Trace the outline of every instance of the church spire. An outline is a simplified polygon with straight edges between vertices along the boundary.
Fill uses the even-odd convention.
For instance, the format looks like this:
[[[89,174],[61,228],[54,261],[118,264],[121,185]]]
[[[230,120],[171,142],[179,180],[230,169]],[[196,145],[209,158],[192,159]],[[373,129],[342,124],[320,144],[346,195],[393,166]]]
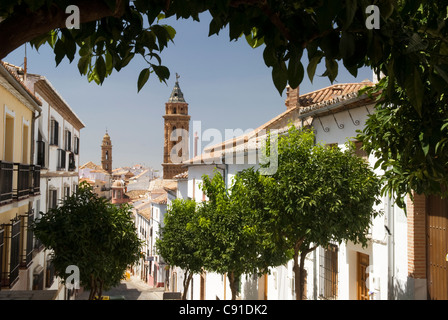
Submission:
[[[169,102],[186,102],[184,99],[183,94],[180,88],[178,80],[180,77],[176,72],[176,80],[175,85],[173,89],[170,97],[168,101]]]

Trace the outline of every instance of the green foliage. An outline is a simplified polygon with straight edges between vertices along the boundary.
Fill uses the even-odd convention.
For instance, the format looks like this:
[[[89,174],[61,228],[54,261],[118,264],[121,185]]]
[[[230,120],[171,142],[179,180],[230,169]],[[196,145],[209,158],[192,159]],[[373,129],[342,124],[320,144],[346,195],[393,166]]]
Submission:
[[[268,271],[268,266],[275,266],[284,261],[286,253],[274,250],[266,229],[265,211],[259,212],[251,201],[261,196],[256,189],[251,188],[253,183],[252,179],[256,178],[253,171],[247,171],[236,175],[228,191],[221,175],[217,173],[211,178],[205,175],[203,179],[203,189],[209,199],[198,208],[199,217],[196,229],[202,240],[199,249],[204,259],[204,269],[229,276],[233,300],[236,296],[237,284],[242,274],[262,274]],[[250,193],[254,197],[247,197]]]
[[[164,226],[161,228],[160,237],[156,242],[157,251],[170,266],[177,266],[183,269],[187,269],[194,273],[200,273],[203,265],[201,256],[198,253],[198,246],[200,239],[191,226],[195,219],[196,211],[196,204],[194,200],[175,199],[168,208],[164,220]]]
[[[347,144],[345,150],[316,143],[313,131],[298,129],[291,125],[287,135],[279,137],[278,148],[278,170],[271,176],[258,175],[258,194],[263,197],[254,197],[254,193],[249,194],[248,204],[256,207],[258,211],[269,212],[266,228],[271,231],[271,244],[277,251],[290,253],[289,259],[294,258],[294,270],[296,274],[296,296],[301,299],[303,287],[303,262],[306,255],[318,246],[326,247],[333,242],[351,241],[366,246],[368,242],[367,234],[373,220],[379,213],[373,207],[379,203],[380,181],[364,160],[354,155],[352,144]]]
[[[197,0],[181,1],[138,0],[124,2],[123,13],[115,16],[104,13],[104,17],[95,21],[82,23],[80,29],[64,29],[50,30],[30,41],[37,48],[46,43],[53,48],[57,65],[66,57],[72,62],[79,56],[78,67],[81,74],[87,76],[88,80],[100,83],[115,70],[119,71],[137,56],[143,57],[149,65],[139,73],[136,89],[141,90],[153,73],[163,82],[170,77],[169,69],[162,65],[161,52],[174,39],[175,30],[170,26],[159,23],[165,18],[190,19],[198,21],[201,13],[208,12],[212,19],[209,26],[209,36],[216,35],[225,28],[231,41],[244,38],[252,48],[263,46],[262,55],[266,66],[272,69],[272,79],[275,87],[281,94],[288,83],[293,89],[302,82],[305,71],[311,82],[316,75],[317,66],[321,64],[326,68],[322,75],[335,82],[341,64],[355,77],[361,67],[371,67],[378,76],[384,76],[384,80],[374,90],[382,95],[376,108],[380,115],[367,123],[367,127],[358,138],[364,142],[368,151],[375,152],[381,166],[392,180],[386,184],[386,189],[398,193],[399,200],[412,189],[428,194],[441,194],[440,190],[447,190],[448,177],[445,146],[447,140],[445,124],[448,118],[446,113],[448,74],[448,14],[445,0],[380,0],[300,0],[274,1],[251,0],[207,1]],[[46,12],[55,7],[63,8],[72,3],[68,0],[8,0],[0,3],[1,26],[17,17],[17,12]],[[369,29],[365,23],[371,14],[365,10],[371,4],[379,7],[379,29]],[[415,128],[405,123],[408,118],[418,123]],[[109,7],[115,9],[116,1],[105,0]],[[420,148],[418,156],[414,158],[408,156]],[[394,140],[401,140],[400,144],[393,145]],[[400,118],[397,114],[407,115]]]
[[[197,220],[196,204],[194,200],[175,199],[170,205],[166,213],[164,220],[164,225],[161,229],[160,237],[156,241],[156,250],[170,266],[176,266],[185,270],[184,289],[183,299],[185,299],[190,281],[193,275],[202,272],[204,263],[201,253],[198,249],[202,241],[200,235],[194,226]]]
[[[359,133],[358,139],[363,142],[366,151],[374,153],[378,160],[376,166],[384,170],[383,180],[384,184],[383,192],[395,193],[398,205],[405,207],[404,197],[412,192],[447,196],[448,174],[447,168],[448,162],[446,149],[448,138],[446,127],[448,116],[448,97],[446,93],[448,82],[448,71],[447,12],[446,1],[425,1],[415,2],[405,1],[398,13],[391,15],[397,27],[391,26],[391,31],[401,25],[403,32],[395,34],[390,31],[389,46],[382,45],[383,56],[379,61],[376,70],[386,75],[374,89],[366,90],[368,94],[377,95],[377,101],[374,114],[367,120],[365,129]]]
[[[141,243],[136,232],[129,205],[118,207],[93,193],[91,186],[83,182],[79,187],[78,192],[69,197],[57,208],[51,209],[38,220],[33,227],[35,235],[45,246],[48,250],[52,250],[52,261],[57,275],[64,281],[71,274],[66,274],[66,268],[70,265],[76,265],[80,271],[80,285],[91,291],[91,299],[96,295],[101,296],[102,291],[119,284],[127,267],[138,261],[141,255]]]

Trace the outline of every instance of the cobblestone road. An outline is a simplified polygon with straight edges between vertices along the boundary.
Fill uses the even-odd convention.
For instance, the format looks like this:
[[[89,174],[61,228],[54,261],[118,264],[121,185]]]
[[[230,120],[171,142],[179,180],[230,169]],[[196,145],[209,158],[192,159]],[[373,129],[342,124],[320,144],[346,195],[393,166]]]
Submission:
[[[163,296],[164,288],[154,288],[150,286],[141,280],[137,277],[131,276],[129,280],[122,280],[119,286],[115,287],[110,290],[103,293],[103,296],[109,296],[112,298],[120,297],[123,296],[125,300],[162,300]],[[83,292],[82,294],[78,295],[77,300],[87,300],[90,292]]]

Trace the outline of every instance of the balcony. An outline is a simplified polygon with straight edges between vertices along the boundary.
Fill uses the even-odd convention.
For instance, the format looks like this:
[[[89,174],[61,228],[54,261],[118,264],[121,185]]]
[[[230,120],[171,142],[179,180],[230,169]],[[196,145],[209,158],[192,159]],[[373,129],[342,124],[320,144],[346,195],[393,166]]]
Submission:
[[[16,172],[17,182],[13,187],[13,199],[16,200],[20,200],[29,197],[31,189],[30,176],[30,165],[15,163],[14,166],[14,171]]]
[[[0,205],[4,205],[11,202],[24,199],[32,195],[36,195],[40,194],[40,166],[34,165],[30,165],[0,161]]]
[[[3,231],[2,242],[1,242],[3,246],[2,251],[6,251],[7,254],[2,255],[6,259],[1,262],[1,268],[0,281],[2,287],[7,287],[12,288],[18,279],[19,274],[20,258],[20,243],[21,219],[14,219],[8,224],[4,224],[1,226]]]
[[[0,161],[0,205],[2,205],[11,202],[13,198],[13,171],[14,167],[13,163],[6,162],[2,161]]]

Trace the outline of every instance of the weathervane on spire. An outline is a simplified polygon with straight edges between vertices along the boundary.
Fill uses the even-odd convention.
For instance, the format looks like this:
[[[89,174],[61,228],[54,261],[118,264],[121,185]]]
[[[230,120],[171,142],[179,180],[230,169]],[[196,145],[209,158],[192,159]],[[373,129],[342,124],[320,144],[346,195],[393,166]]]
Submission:
[[[178,79],[180,78],[180,74],[179,76],[177,72],[176,74],[176,82],[178,82]]]

